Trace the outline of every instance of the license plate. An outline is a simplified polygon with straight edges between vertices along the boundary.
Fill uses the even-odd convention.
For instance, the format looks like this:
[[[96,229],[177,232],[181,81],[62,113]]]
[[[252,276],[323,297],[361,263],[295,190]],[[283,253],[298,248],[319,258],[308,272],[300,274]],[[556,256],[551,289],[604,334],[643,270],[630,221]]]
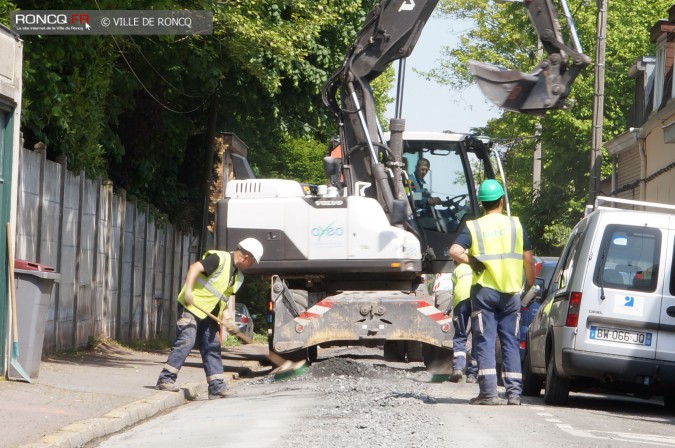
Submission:
[[[652,333],[627,330],[612,328],[595,326],[591,326],[590,331],[590,339],[616,342],[636,345],[651,346],[652,338]]]

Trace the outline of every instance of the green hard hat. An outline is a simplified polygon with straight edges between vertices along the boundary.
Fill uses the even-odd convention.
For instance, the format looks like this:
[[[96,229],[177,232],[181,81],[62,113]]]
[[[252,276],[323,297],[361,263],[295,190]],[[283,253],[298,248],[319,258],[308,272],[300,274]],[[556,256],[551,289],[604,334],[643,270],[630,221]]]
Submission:
[[[478,197],[479,201],[484,202],[488,202],[495,201],[499,199],[504,195],[504,191],[502,187],[496,180],[492,179],[487,179],[480,184]]]

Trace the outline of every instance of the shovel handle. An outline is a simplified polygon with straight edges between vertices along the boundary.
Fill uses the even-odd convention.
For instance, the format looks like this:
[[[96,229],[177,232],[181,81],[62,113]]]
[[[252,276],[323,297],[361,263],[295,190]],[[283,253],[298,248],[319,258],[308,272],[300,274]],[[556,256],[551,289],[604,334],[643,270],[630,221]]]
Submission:
[[[14,246],[13,248],[14,241],[12,235],[11,223],[7,222],[6,225],[7,252],[8,256],[9,278],[12,321],[13,341],[18,341],[18,329],[16,311],[16,298],[14,264]]]
[[[271,351],[267,355],[267,357],[271,362],[277,366],[280,366],[287,362],[288,360]],[[193,306],[204,313],[209,317],[222,325],[226,325],[223,321],[211,313],[205,310],[197,304],[193,303],[192,306]],[[246,344],[251,344],[253,343],[252,339],[240,332],[235,335]]]
[[[193,306],[204,313],[209,317],[220,324],[224,326],[226,325],[225,322],[220,319],[211,313],[207,311],[198,305],[194,303],[191,305]],[[252,339],[240,332],[234,334],[240,339],[247,344],[251,344],[253,342]]]

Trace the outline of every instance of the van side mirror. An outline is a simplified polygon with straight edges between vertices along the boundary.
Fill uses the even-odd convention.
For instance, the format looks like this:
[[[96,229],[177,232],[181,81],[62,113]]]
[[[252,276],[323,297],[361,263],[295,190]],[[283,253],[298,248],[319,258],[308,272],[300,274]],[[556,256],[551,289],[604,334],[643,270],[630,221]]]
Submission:
[[[544,297],[545,297],[545,279],[544,279],[540,277],[536,277],[535,279],[535,283],[534,284],[539,286],[539,290],[534,300],[537,302],[542,302]]]

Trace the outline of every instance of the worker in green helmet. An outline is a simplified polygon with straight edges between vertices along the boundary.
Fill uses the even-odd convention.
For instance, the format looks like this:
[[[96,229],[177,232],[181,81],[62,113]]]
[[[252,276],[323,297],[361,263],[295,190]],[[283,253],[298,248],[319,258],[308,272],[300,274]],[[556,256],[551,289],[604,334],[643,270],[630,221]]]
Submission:
[[[520,292],[522,288],[523,270],[526,278],[526,291],[535,281],[534,262],[531,245],[524,228],[517,217],[503,215],[504,201],[504,189],[495,179],[487,179],[480,185],[478,197],[485,211],[484,217],[468,221],[450,248],[450,254],[456,263],[469,264],[475,273],[470,295],[472,312],[473,354],[478,363],[478,382],[480,391],[478,396],[470,400],[470,404],[493,405],[502,403],[497,392],[497,373],[495,355],[496,336],[500,340],[503,358],[502,377],[506,391],[507,405],[519,405],[523,386],[519,348]]]

